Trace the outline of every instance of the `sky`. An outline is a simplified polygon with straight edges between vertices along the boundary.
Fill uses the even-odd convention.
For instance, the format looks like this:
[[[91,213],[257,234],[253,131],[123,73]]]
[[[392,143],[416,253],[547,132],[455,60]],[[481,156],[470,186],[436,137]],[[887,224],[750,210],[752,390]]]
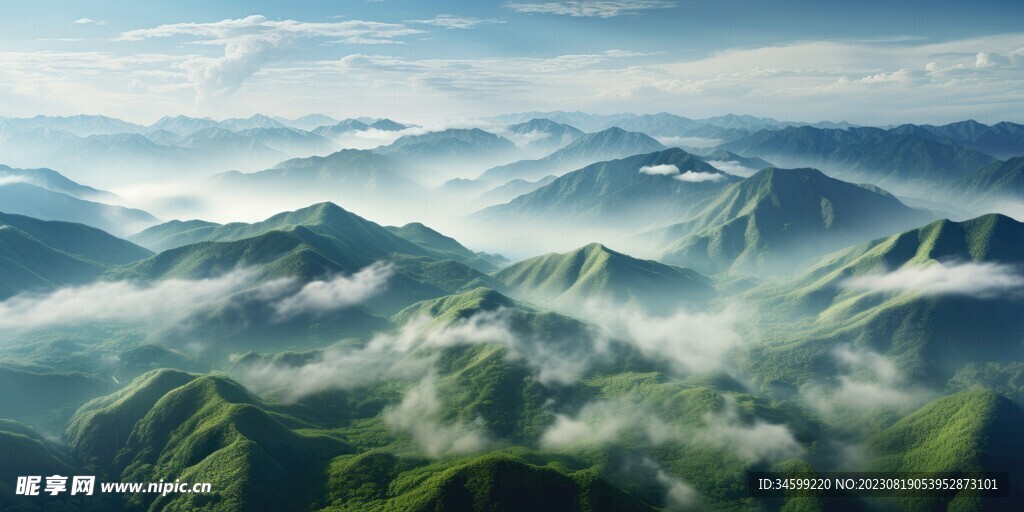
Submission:
[[[913,122],[943,123],[971,118],[984,122],[1024,121],[1024,1],[874,1],[847,2],[735,0],[526,0],[462,2],[410,0],[161,2],[115,1],[44,1],[6,2],[0,7],[0,116],[102,114],[148,125],[165,115],[247,117],[256,113],[293,118],[317,112],[335,117],[389,117],[408,122],[432,122],[526,111],[669,112],[693,118],[735,113],[803,121],[830,120],[879,125]]]

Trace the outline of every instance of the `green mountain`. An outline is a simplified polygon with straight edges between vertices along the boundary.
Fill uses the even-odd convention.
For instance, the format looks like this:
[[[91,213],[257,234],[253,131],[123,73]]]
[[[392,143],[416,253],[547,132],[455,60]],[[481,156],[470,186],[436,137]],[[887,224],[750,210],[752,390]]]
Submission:
[[[393,158],[365,150],[345,149],[326,156],[317,156],[287,160],[269,169],[252,173],[230,171],[213,176],[213,185],[235,192],[257,191],[271,193],[286,190],[290,193],[312,193],[329,191],[340,199],[350,201],[368,197],[380,199],[396,199],[422,192],[421,187],[409,177],[401,164]]]
[[[48,290],[67,285],[85,283],[101,274],[107,266],[140,260],[150,255],[149,251],[96,229],[84,225],[53,221],[42,221],[28,217],[0,213],[0,300],[24,291]]]
[[[499,255],[492,255],[480,252],[473,252],[465,247],[456,240],[446,236],[418,222],[413,222],[400,227],[389,226],[384,228],[392,233],[429,251],[437,256],[461,262],[485,273],[490,273],[507,264],[507,260]]]
[[[969,174],[948,184],[942,189],[943,194],[960,203],[979,208],[983,208],[1001,200],[1018,201],[1024,200],[1024,157],[1015,157],[1003,162],[997,162]]]
[[[186,240],[202,240],[210,232],[222,225],[217,223],[195,219],[186,221],[172,220],[146,229],[128,237],[130,241],[155,252],[160,252],[187,244]]]
[[[116,235],[126,235],[158,223],[158,219],[141,210],[115,206],[79,199],[70,195],[26,183],[17,182],[4,184],[0,183],[0,202],[4,212],[24,215],[44,220],[57,220],[80,223],[95,227]]]
[[[216,510],[287,509],[297,501],[307,501],[319,482],[318,474],[328,454],[349,451],[344,440],[322,434],[304,434],[290,428],[295,421],[268,411],[265,404],[232,381],[217,377],[194,377],[173,372],[160,371],[143,376],[117,395],[96,400],[82,408],[71,421],[66,436],[77,454],[96,463],[112,480],[154,482],[164,479],[212,483],[212,493],[167,495],[137,494],[126,497],[127,507],[160,509],[165,508]]]
[[[577,307],[591,300],[606,300],[618,304],[634,304],[645,309],[659,312],[670,311],[684,305],[697,305],[705,302],[716,294],[709,279],[692,270],[634,258],[614,251],[595,243],[568,253],[559,254],[553,253],[529,259],[512,265],[495,274],[496,278],[524,298],[554,305],[562,308]]]
[[[802,382],[819,372],[835,372],[830,355],[833,348],[845,343],[872,348],[891,357],[909,377],[920,383],[943,384],[966,364],[1013,361],[1024,357],[1024,349],[1018,341],[1024,333],[1024,320],[1020,319],[1021,297],[1012,288],[988,293],[939,289],[928,292],[931,284],[945,285],[943,274],[912,280],[913,286],[898,287],[889,291],[849,286],[849,280],[893,272],[913,272],[930,267],[968,263],[1010,265],[1012,269],[1024,262],[1024,225],[1004,216],[992,214],[961,222],[941,220],[913,230],[853,247],[824,258],[818,265],[793,278],[767,283],[748,292],[748,298],[759,303],[779,324],[767,344],[750,357],[753,365],[766,381]]]
[[[1011,496],[1021,492],[1024,482],[1024,443],[1018,434],[1019,426],[1024,420],[1024,410],[1004,397],[986,389],[978,388],[937,399],[871,437],[865,445],[873,457],[873,470],[892,472],[930,472],[948,475],[985,471],[1010,472]],[[1016,510],[1017,504],[1006,498],[982,498],[964,494],[953,498],[907,499],[901,501],[903,510]]]
[[[500,185],[515,179],[534,181],[549,175],[561,175],[571,170],[577,169],[598,162],[662,150],[666,147],[649,136],[639,132],[629,132],[620,128],[610,128],[603,131],[584,135],[562,148],[538,160],[524,160],[492,168],[481,174],[478,179]]]
[[[769,130],[762,130],[742,139],[721,145],[720,148],[746,156],[756,156],[787,167],[815,167],[844,180],[867,182],[895,190],[939,183],[959,178],[995,162],[994,158],[963,146],[914,135],[897,133],[875,128],[824,129],[805,126]]]
[[[689,266],[706,273],[727,271],[779,273],[791,270],[807,258],[824,254],[847,245],[918,225],[932,218],[927,212],[910,208],[888,193],[873,186],[852,184],[831,178],[814,169],[783,169],[767,168],[748,178],[725,189],[693,219],[664,231],[681,237],[665,246],[661,262]]]
[[[700,205],[730,183],[740,181],[737,177],[723,173],[694,156],[677,148],[594,164],[567,174],[532,192],[518,197],[507,204],[488,207],[473,215],[481,221],[504,221],[516,223],[524,219],[538,220],[551,223],[635,229],[641,226],[664,225],[691,215]],[[668,169],[667,173],[647,173],[645,169]],[[697,178],[691,181],[683,178]]]

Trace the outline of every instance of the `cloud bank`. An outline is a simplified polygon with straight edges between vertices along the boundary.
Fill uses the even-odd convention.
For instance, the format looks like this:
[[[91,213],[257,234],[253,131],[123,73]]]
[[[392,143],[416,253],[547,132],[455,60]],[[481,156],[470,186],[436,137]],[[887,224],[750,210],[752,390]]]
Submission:
[[[394,266],[389,263],[377,262],[349,276],[339,275],[325,281],[313,281],[307,284],[297,293],[278,302],[275,307],[277,313],[282,317],[288,317],[304,313],[318,313],[342,309],[361,303],[383,292],[394,273]]]
[[[686,171],[674,177],[677,180],[690,183],[715,182],[723,180],[725,175],[707,172]]]
[[[387,424],[395,430],[409,434],[427,455],[434,457],[481,452],[485,450],[490,443],[485,435],[481,424],[468,424],[461,422],[445,423],[441,420],[442,404],[437,394],[436,379],[433,375],[428,375],[406,393],[402,401],[396,406],[385,411],[384,418]]]
[[[639,172],[643,174],[666,176],[671,176],[679,174],[679,170],[677,166],[673,164],[660,164],[662,165],[644,166],[639,169]]]
[[[922,267],[906,266],[888,273],[854,277],[845,280],[839,285],[846,288],[876,293],[899,292],[908,292],[926,295],[962,295],[980,298],[989,298],[1012,293],[1019,293],[1024,285],[1024,278],[1015,267],[1006,264],[970,262],[966,263],[936,263]]]

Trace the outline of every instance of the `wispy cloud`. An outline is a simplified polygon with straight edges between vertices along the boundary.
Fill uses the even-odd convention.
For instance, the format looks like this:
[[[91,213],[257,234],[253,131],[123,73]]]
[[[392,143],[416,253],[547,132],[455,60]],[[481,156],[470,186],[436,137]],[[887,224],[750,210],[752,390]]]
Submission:
[[[309,312],[318,313],[346,308],[363,302],[383,292],[394,273],[394,266],[389,263],[378,262],[363,269],[350,276],[339,275],[327,280],[311,281],[295,294],[282,300],[276,304],[275,309],[280,316],[287,317]]]
[[[700,433],[700,438],[718,446],[731,450],[740,457],[752,462],[764,461],[771,463],[802,455],[805,450],[797,441],[787,426],[779,424],[768,423],[758,419],[751,422],[742,421],[738,414],[734,400],[730,398],[726,400],[725,406],[721,411],[707,414],[703,418],[707,428]]]
[[[644,166],[639,169],[639,172],[643,174],[653,175],[670,176],[676,175],[680,172],[677,166],[673,164],[664,164],[660,165],[654,165]]]
[[[435,375],[428,375],[406,393],[400,404],[385,411],[384,418],[387,424],[395,430],[409,434],[426,454],[433,457],[452,454],[465,454],[483,451],[490,444],[482,426],[482,422],[468,423],[458,421],[445,423],[441,418],[443,404],[438,396]]]
[[[278,57],[278,49],[291,44],[298,38],[325,38],[337,43],[359,45],[400,43],[399,38],[424,32],[400,24],[355,20],[332,22],[304,22],[292,20],[271,20],[261,15],[253,15],[243,18],[204,23],[192,22],[160,25],[156,27],[123,32],[118,39],[122,41],[138,41],[154,38],[167,38],[177,36],[189,36],[199,38],[199,44],[224,46],[224,54],[219,57],[193,57],[182,61],[178,67],[187,71],[200,100],[233,92],[246,80],[268,63]]]
[[[201,306],[221,299],[252,285],[255,279],[255,272],[244,270],[230,273],[216,278],[197,280],[170,279],[150,284],[141,284],[129,282],[102,282],[79,287],[64,288],[44,295],[22,294],[0,302],[0,329],[22,330],[54,325],[71,325],[101,321],[112,322],[137,322],[162,321]]]
[[[548,448],[575,448],[608,443],[623,435],[639,436],[643,441],[656,445],[671,441],[678,441],[683,438],[679,430],[635,404],[619,400],[606,400],[587,404],[574,416],[556,414],[554,424],[542,435],[541,444]]]
[[[441,14],[432,19],[410,20],[405,20],[404,23],[430,25],[448,29],[473,29],[485,24],[502,24],[506,21],[491,19],[481,19],[464,17],[448,14]]]
[[[922,267],[908,266],[886,273],[854,277],[842,281],[841,286],[852,289],[878,293],[895,292],[908,292],[929,295],[963,295],[981,298],[986,298],[1013,293],[1020,293],[1024,287],[1024,277],[1016,267],[1004,264],[969,262],[965,263],[936,263]]]
[[[723,180],[725,176],[721,174],[706,172],[686,171],[673,178],[677,180],[690,183],[715,182]]]
[[[628,14],[634,14],[644,10],[667,9],[675,7],[675,2],[656,0],[571,0],[567,1],[540,2],[536,3],[507,3],[506,6],[516,12],[528,14],[551,14],[575,17],[587,17],[610,18]]]
[[[817,383],[810,383],[801,387],[800,392],[801,396],[809,405],[823,414],[832,415],[850,410],[858,412],[879,408],[906,411],[925,402],[933,396],[930,391],[911,382],[896,366],[890,358],[866,348],[854,348],[846,344],[834,350],[832,355],[841,373],[832,385]]]
[[[85,25],[83,24],[100,25],[106,25],[108,22],[104,20],[97,20],[89,18],[80,18],[72,22],[74,24]]]

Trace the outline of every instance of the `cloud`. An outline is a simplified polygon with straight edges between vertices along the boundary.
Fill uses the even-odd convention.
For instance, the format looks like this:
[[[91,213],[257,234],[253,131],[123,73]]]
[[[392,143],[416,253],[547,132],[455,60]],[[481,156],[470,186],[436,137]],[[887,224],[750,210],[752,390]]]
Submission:
[[[814,383],[805,384],[800,390],[801,397],[814,409],[824,414],[833,415],[849,410],[864,411],[880,408],[906,411],[928,401],[932,396],[931,392],[909,381],[897,368],[893,361],[883,355],[866,348],[856,349],[846,344],[836,348],[832,355],[842,373],[836,379],[835,384],[830,386]]]
[[[694,487],[681,479],[671,475],[659,467],[655,467],[655,480],[666,488],[665,506],[665,510],[672,512],[678,512],[692,510],[697,510],[698,500],[698,493]]]
[[[675,7],[675,2],[655,0],[569,0],[539,3],[509,3],[504,5],[516,12],[528,14],[549,14],[564,15],[574,17],[588,17],[609,18],[627,14],[634,14],[644,10],[667,9]]]
[[[841,287],[875,293],[898,292],[907,292],[928,295],[964,295],[979,298],[990,298],[1007,294],[1019,293],[1024,284],[1024,278],[1014,266],[997,263],[937,263],[922,267],[905,266],[892,272],[848,278],[840,283]]]
[[[523,361],[535,370],[539,381],[546,384],[566,384],[572,382],[605,352],[604,341],[597,336],[580,340],[562,338],[558,344],[549,339],[538,338],[526,333],[515,333],[512,326],[518,313],[514,310],[500,309],[481,313],[445,326],[436,326],[430,317],[413,318],[395,331],[377,334],[362,348],[329,348],[321,352],[313,359],[298,365],[260,361],[241,365],[237,370],[241,382],[255,392],[280,391],[284,400],[293,401],[312,394],[332,389],[352,389],[390,378],[407,378],[422,375],[431,364],[418,356],[417,350],[424,348],[440,348],[491,343],[507,348],[506,358]]]
[[[710,182],[715,182],[723,180],[725,176],[721,174],[706,172],[687,171],[674,177],[674,179],[685,182],[693,183]]]
[[[657,445],[672,441],[678,441],[683,438],[677,429],[634,404],[619,400],[609,400],[586,404],[574,417],[557,413],[554,424],[542,435],[541,444],[547,448],[559,449],[606,444],[623,435],[639,435],[647,442]]]
[[[13,330],[24,330],[53,325],[72,325],[96,322],[138,322],[161,321],[223,298],[242,290],[255,283],[255,273],[248,270],[240,270],[216,278],[195,280],[169,279],[150,284],[121,281],[117,282],[103,282],[77,287],[64,288],[47,294],[22,294],[0,302],[0,329]]]
[[[736,161],[715,161],[709,160],[705,162],[724,172],[738,176],[747,177],[751,176],[759,170],[746,167]]]
[[[325,281],[313,281],[307,284],[297,293],[278,302],[274,307],[281,317],[288,317],[303,313],[318,313],[346,308],[363,302],[383,292],[394,273],[394,266],[389,263],[377,262],[349,276],[339,275]]]
[[[416,20],[404,20],[405,23],[432,25],[448,29],[474,29],[481,25],[488,24],[502,24],[506,22],[492,19],[481,19],[462,17],[449,14],[441,14],[432,19]]]
[[[437,394],[435,375],[428,375],[406,393],[400,404],[386,410],[383,415],[386,423],[394,429],[409,434],[428,456],[435,457],[445,455],[475,453],[485,450],[490,443],[483,431],[482,420],[470,425],[460,421],[445,423],[441,421],[442,404]]]
[[[222,20],[218,22],[202,23],[193,22],[161,25],[156,27],[123,32],[117,39],[123,41],[139,41],[152,38],[167,38],[177,36],[190,36],[200,38],[199,44],[224,46],[224,54],[219,57],[194,57],[183,60],[178,67],[187,71],[200,101],[236,91],[246,79],[252,76],[265,65],[278,57],[280,48],[291,45],[298,38],[328,38],[330,43],[353,44],[397,44],[401,37],[423,33],[422,31],[399,24],[352,20],[336,22],[304,22],[292,20],[270,20],[261,15],[252,15],[245,18]]]
[[[610,332],[615,338],[631,343],[646,356],[654,360],[668,362],[677,372],[711,372],[731,369],[734,352],[748,345],[743,326],[752,324],[751,313],[738,304],[731,304],[719,311],[691,313],[682,309],[669,316],[655,316],[647,314],[635,307],[615,307],[597,302],[589,302],[581,313],[584,317]]]
[[[105,25],[109,22],[101,20],[96,20],[89,18],[81,18],[71,22],[74,24],[81,24]]]
[[[717,146],[723,142],[722,140],[718,139],[699,137],[660,136],[654,138],[666,146],[679,147],[688,147],[701,148]]]
[[[753,462],[767,462],[772,463],[802,455],[805,450],[796,440],[787,426],[780,424],[771,424],[758,419],[751,422],[743,422],[737,412],[734,400],[727,397],[726,404],[722,411],[704,414],[705,428],[697,437],[722,448],[730,450],[741,458]]]
[[[677,166],[673,164],[660,164],[662,165],[644,166],[639,169],[639,172],[643,174],[653,175],[670,176],[679,174],[679,170]]]
[[[32,183],[26,176],[10,175],[6,176],[0,176],[0,186],[2,186],[19,183]]]

